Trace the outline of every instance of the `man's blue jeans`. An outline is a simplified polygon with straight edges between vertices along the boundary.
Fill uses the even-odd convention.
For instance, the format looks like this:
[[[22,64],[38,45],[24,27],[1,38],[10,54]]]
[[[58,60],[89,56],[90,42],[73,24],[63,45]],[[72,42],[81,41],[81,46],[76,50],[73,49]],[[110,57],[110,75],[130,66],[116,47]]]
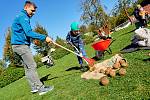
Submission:
[[[19,55],[20,56],[23,63],[24,64],[25,74],[30,86],[31,86],[31,88],[32,90],[37,89],[38,89],[43,86],[43,84],[38,77],[37,71],[36,68],[37,66],[33,58],[33,57],[30,47],[27,45],[12,45],[12,47],[13,51]]]

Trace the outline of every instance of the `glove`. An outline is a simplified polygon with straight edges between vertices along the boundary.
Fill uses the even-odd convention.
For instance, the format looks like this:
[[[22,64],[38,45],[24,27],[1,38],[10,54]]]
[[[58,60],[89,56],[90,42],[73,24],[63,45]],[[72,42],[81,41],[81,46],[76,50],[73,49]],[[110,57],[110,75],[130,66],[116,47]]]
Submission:
[[[83,55],[80,51],[79,55],[82,57]]]

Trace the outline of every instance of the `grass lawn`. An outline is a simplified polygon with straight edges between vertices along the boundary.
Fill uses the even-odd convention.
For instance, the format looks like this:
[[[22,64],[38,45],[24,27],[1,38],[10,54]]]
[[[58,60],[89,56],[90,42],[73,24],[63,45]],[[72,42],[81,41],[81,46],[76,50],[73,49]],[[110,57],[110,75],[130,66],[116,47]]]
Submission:
[[[108,86],[103,86],[99,85],[99,80],[85,80],[81,79],[80,74],[81,76],[82,72],[76,68],[79,66],[75,55],[71,54],[67,55],[59,60],[55,61],[55,66],[52,67],[47,69],[47,68],[43,66],[37,70],[40,76],[45,81],[43,82],[47,85],[54,85],[55,87],[53,91],[47,93],[47,94],[40,96],[37,94],[32,94],[30,93],[30,89],[25,78],[25,77],[17,81],[16,81],[9,85],[5,87],[0,89],[0,100],[125,100],[123,99],[132,100],[146,100],[150,99],[150,61],[148,56],[146,55],[150,50],[141,50],[135,52],[122,54],[124,55],[124,56],[128,61],[129,65],[126,76],[120,77],[122,76],[117,76],[114,78],[109,77],[110,82]],[[116,39],[111,46],[111,48],[114,53],[119,51],[130,44],[130,42],[135,26],[131,26],[126,29],[121,30],[112,34],[112,38]],[[89,57],[93,57],[95,52],[89,44],[85,47]],[[115,54],[110,55],[106,52],[104,59],[110,58],[110,57]]]

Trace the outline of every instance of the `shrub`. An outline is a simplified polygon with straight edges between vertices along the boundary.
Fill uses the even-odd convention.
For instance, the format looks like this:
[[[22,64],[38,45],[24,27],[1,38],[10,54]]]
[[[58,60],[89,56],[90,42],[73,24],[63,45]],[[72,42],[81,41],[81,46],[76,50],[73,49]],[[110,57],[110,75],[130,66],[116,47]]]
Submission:
[[[69,52],[61,48],[57,48],[56,51],[51,53],[52,58],[56,60],[61,58],[66,55],[70,53]]]
[[[84,41],[83,39],[84,43],[85,44],[89,44],[93,42],[94,40],[93,36],[90,36],[84,35]]]
[[[1,65],[0,68],[0,76],[3,71],[3,69]]]
[[[38,54],[34,56],[34,59],[37,65],[37,69],[38,68],[42,66],[44,66],[44,65],[41,61],[42,55],[40,54]]]
[[[21,78],[26,74],[24,74],[24,70],[25,69],[21,68],[10,67],[6,69],[1,73],[0,78],[0,86],[1,88],[17,80]]]

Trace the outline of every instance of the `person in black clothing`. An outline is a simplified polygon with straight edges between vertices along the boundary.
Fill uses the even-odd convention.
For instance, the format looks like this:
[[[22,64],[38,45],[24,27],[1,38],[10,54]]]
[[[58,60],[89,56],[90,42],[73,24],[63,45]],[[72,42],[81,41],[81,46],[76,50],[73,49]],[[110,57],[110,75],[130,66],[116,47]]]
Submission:
[[[141,13],[145,13],[145,12],[143,8],[142,9],[141,5],[137,5],[137,6],[134,11],[133,13],[138,22],[136,24],[135,22],[136,28],[142,28],[147,26],[147,23],[146,18],[143,18],[143,15],[141,15]],[[145,16],[145,14],[144,15]]]

